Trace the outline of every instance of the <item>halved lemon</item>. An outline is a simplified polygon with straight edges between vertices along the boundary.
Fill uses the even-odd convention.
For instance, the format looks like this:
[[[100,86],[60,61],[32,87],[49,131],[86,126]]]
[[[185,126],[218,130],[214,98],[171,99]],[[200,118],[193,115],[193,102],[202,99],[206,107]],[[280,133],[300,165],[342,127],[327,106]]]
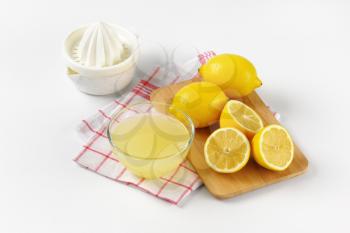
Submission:
[[[220,128],[232,127],[237,129],[244,133],[247,137],[251,139],[259,130],[263,128],[263,122],[259,115],[251,108],[245,104],[240,101],[236,100],[229,100],[226,104],[221,114],[220,119]]]
[[[247,163],[249,159],[250,153],[250,146],[249,142],[247,138],[243,133],[236,129],[232,128],[220,128],[213,132],[207,139],[204,147],[204,151],[205,159],[208,165],[213,169],[218,172],[223,173],[231,173],[236,172],[243,168]]]
[[[254,137],[252,141],[253,153],[254,158],[257,163],[266,168],[271,170],[278,171],[282,171],[288,168],[292,161],[294,156],[294,145],[292,140],[289,134],[286,129],[281,126],[277,125],[269,125],[258,132]]]

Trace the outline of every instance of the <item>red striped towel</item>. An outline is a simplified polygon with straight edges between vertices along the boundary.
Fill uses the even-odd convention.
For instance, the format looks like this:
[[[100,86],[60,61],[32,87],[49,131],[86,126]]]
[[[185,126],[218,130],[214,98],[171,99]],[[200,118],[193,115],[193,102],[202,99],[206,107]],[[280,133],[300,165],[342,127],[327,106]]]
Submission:
[[[111,179],[139,189],[156,197],[177,205],[181,203],[188,195],[202,184],[201,180],[192,166],[188,161],[184,161],[171,175],[154,180],[147,180],[135,176],[124,167],[112,154],[111,148],[106,133],[106,129],[112,114],[121,110],[130,104],[142,101],[149,101],[150,94],[156,88],[178,82],[184,80],[184,77],[176,76],[165,76],[161,74],[161,68],[157,68],[147,77],[139,81],[132,91],[122,96],[103,108],[99,109],[95,115],[83,120],[78,129],[79,133],[87,141],[82,146],[82,150],[74,160],[80,165],[96,173]],[[198,56],[198,66],[205,63],[211,57],[216,54],[213,52],[206,52]]]

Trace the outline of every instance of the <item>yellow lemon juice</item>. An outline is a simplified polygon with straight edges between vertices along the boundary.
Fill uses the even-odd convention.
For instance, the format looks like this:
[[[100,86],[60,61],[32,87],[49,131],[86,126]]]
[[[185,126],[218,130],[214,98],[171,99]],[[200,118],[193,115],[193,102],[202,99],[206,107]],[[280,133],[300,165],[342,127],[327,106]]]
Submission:
[[[156,178],[167,174],[176,169],[179,164],[184,160],[189,150],[190,136],[190,132],[182,122],[171,116],[159,113],[143,113],[134,115],[122,120],[113,127],[110,132],[110,136],[113,147],[113,153],[117,158],[122,163],[132,172],[138,176],[148,178]]]

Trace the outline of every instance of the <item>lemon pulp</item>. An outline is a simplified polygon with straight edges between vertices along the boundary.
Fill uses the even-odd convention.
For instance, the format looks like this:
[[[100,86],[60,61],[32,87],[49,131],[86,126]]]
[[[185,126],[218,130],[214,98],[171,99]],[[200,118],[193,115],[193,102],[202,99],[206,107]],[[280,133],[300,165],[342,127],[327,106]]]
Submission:
[[[282,127],[278,125],[271,125],[259,131],[257,135],[253,139],[253,145],[254,157],[257,162],[264,167],[272,170],[281,171],[286,169],[291,163],[293,159],[294,153],[294,146],[291,138],[286,130]]]
[[[205,158],[208,165],[216,171],[224,173],[230,173],[235,172],[239,170],[245,166],[248,161],[250,153],[250,147],[249,142],[245,135],[239,131],[233,128],[221,128],[212,133],[206,141],[204,150],[205,152]]]
[[[220,127],[233,127],[238,129],[244,133],[248,138],[252,138],[263,126],[263,122],[259,115],[251,108],[245,104],[239,101],[235,100],[229,100],[226,104],[220,117]]]

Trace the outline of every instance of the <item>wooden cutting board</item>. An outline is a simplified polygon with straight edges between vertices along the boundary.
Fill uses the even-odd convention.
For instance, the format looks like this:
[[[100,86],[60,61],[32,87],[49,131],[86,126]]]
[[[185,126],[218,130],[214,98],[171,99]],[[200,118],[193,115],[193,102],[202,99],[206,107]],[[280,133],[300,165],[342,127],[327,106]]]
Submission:
[[[205,161],[203,153],[204,144],[207,138],[218,126],[213,125],[209,128],[197,129],[194,141],[191,149],[188,158],[198,173],[208,190],[216,197],[222,199],[233,197],[243,193],[251,191],[265,186],[271,184],[291,178],[304,173],[308,166],[308,161],[304,155],[295,144],[295,153],[293,162],[287,170],[279,172],[270,171],[260,166],[251,158],[246,166],[241,171],[230,174],[220,174],[209,168]],[[254,92],[248,96],[240,99],[245,103],[251,107],[260,115],[264,122],[264,125],[275,124],[280,124],[269,109],[255,92]],[[194,80],[186,81],[160,88],[154,91],[151,96],[151,101],[156,102],[171,103],[173,97],[178,90],[191,82],[199,81],[195,78]]]

